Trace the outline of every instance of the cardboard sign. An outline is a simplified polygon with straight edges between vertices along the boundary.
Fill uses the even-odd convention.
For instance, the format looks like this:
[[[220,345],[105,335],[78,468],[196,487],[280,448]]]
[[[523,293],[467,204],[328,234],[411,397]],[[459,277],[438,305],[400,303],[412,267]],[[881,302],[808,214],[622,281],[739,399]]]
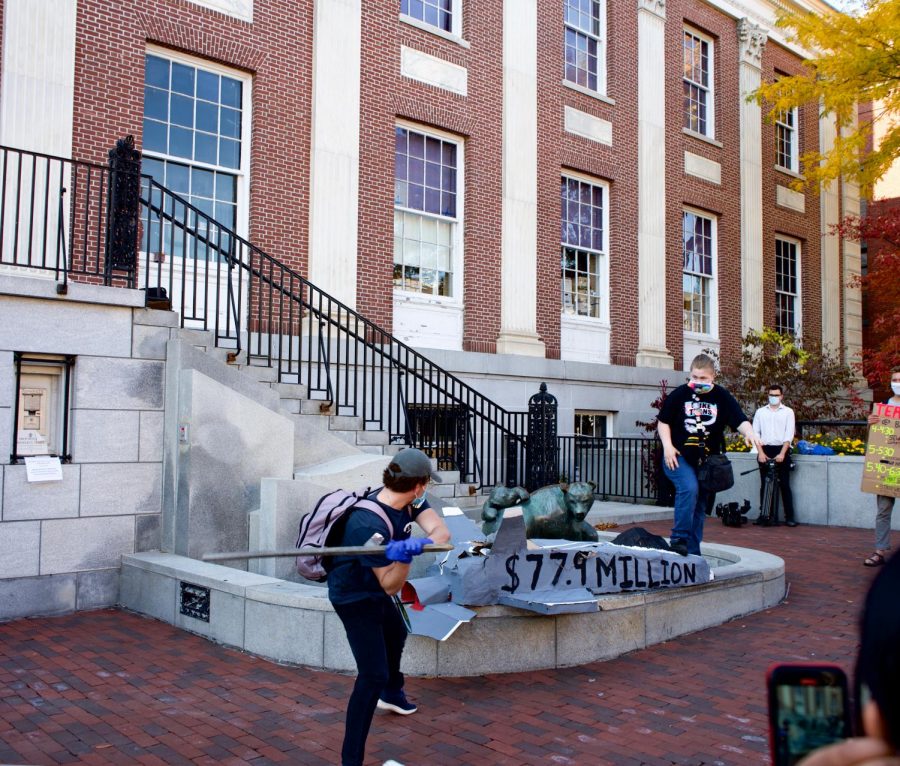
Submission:
[[[863,476],[861,484],[861,491],[885,496],[900,497],[900,407],[878,403],[873,406],[873,414],[879,415],[879,422],[868,426],[868,431]]]

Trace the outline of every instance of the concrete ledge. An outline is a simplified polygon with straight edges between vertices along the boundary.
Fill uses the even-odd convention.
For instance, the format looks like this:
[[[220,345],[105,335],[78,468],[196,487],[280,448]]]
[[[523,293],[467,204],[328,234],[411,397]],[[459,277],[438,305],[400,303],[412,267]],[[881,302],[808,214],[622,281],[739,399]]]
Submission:
[[[66,294],[61,295],[56,292],[57,280],[25,276],[0,274],[0,294],[46,299],[67,302],[89,303],[137,308],[143,308],[145,304],[145,292],[141,290],[102,286],[69,281]]]
[[[598,597],[599,612],[547,616],[498,605],[473,608],[478,617],[460,627],[447,641],[439,642],[420,636],[409,636],[403,662],[403,673],[422,676],[466,676],[572,666],[610,658],[774,606],[782,600],[785,590],[784,561],[761,551],[723,545],[703,545],[703,554],[709,559],[716,578],[710,583],[685,588],[625,593]],[[166,553],[155,552],[122,556],[120,605],[225,644],[277,661],[342,672],[355,669],[342,627],[327,598],[327,588],[281,580]],[[181,580],[210,588],[210,622],[205,622],[180,614],[179,593]],[[609,540],[616,534],[600,533]]]

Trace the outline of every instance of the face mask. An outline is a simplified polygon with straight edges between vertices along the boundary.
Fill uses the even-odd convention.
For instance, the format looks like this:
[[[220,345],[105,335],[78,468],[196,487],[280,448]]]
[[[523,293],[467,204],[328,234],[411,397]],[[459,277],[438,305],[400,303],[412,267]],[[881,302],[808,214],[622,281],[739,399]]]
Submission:
[[[710,392],[713,388],[714,384],[710,383],[706,383],[691,381],[688,385],[695,393],[700,394],[706,394]]]
[[[893,382],[892,380],[891,384],[891,388],[895,396],[900,396],[900,382]]]
[[[777,406],[780,402],[780,397],[776,396],[770,396],[769,395],[768,400],[769,405],[774,406],[772,407]]]
[[[418,509],[424,504],[425,500],[425,493],[424,489],[422,495],[415,497],[411,503],[411,505],[414,509]]]

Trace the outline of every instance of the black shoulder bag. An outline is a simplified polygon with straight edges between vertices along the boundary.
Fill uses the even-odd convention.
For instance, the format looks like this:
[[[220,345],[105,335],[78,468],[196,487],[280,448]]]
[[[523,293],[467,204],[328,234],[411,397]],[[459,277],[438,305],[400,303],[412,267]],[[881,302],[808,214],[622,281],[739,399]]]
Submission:
[[[734,476],[732,464],[725,453],[724,432],[722,438],[722,454],[709,454],[702,457],[697,470],[697,481],[703,490],[709,493],[718,493],[731,488],[734,484]],[[704,438],[703,443],[703,452],[706,452]]]

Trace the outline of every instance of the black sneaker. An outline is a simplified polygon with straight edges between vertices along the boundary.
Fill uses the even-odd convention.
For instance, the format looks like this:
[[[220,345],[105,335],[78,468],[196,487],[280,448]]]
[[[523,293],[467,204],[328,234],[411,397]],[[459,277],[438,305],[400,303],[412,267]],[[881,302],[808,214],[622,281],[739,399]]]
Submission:
[[[377,702],[377,708],[383,710],[389,711],[401,715],[409,715],[417,712],[417,706],[409,701],[406,697],[404,692],[401,690],[396,692],[385,692]]]
[[[670,550],[682,556],[688,556],[688,549],[686,540],[680,539],[671,540],[669,544]]]
[[[798,523],[792,519],[785,521],[785,525],[788,527],[797,527]]]

